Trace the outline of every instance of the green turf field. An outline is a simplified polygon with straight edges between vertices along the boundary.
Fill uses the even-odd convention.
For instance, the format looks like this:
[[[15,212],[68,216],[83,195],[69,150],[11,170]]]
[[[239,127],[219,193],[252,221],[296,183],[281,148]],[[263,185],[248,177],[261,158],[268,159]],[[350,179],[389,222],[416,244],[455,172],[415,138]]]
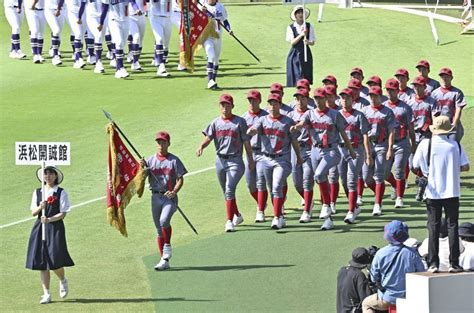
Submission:
[[[105,75],[94,74],[90,65],[83,71],[74,70],[70,61],[69,32],[64,31],[62,46],[64,66],[56,68],[49,62],[36,66],[30,60],[20,61],[8,59],[10,29],[2,15],[0,30],[0,102],[0,169],[2,173],[0,188],[0,226],[27,218],[32,189],[39,186],[34,174],[36,167],[14,166],[14,141],[71,141],[72,166],[62,168],[65,175],[63,186],[68,192],[73,205],[100,199],[73,209],[65,220],[69,249],[77,266],[67,269],[71,295],[65,300],[59,300],[56,277],[52,279],[53,304],[44,306],[38,304],[42,292],[38,273],[24,269],[27,243],[33,220],[0,229],[1,311],[81,311],[234,312],[335,312],[335,282],[338,269],[349,260],[352,249],[358,246],[383,245],[382,228],[387,221],[398,218],[409,223],[412,236],[423,240],[427,235],[424,209],[413,200],[415,191],[413,187],[407,190],[405,209],[394,210],[392,201],[386,199],[383,217],[373,218],[369,201],[356,225],[349,227],[342,222],[346,201],[341,199],[334,230],[321,233],[319,219],[307,225],[299,225],[299,199],[291,186],[287,206],[287,228],[277,232],[270,230],[270,224],[257,225],[253,223],[255,204],[246,191],[244,180],[240,183],[237,194],[239,206],[246,220],[236,233],[224,235],[225,210],[215,174],[212,169],[187,177],[180,196],[180,204],[200,233],[196,237],[177,213],[173,220],[173,258],[169,272],[154,272],[153,267],[158,260],[148,191],[141,199],[134,198],[126,211],[129,238],[125,238],[106,223],[105,195],[107,139],[102,108],[108,110],[142,154],[149,155],[155,152],[153,137],[157,130],[167,129],[172,135],[171,151],[180,157],[191,173],[214,166],[214,149],[210,146],[201,158],[196,158],[194,152],[202,138],[200,131],[218,114],[217,100],[220,93],[206,90],[205,58],[202,50],[197,56],[197,72],[190,74],[176,72],[177,38],[173,36],[169,68],[173,76],[169,79],[155,78],[155,68],[150,66],[153,39],[148,26],[142,60],[146,72],[132,75],[128,80],[116,80],[110,67]],[[406,67],[415,75],[414,65],[421,58],[430,59],[434,76],[442,66],[452,67],[455,77],[453,84],[464,91],[470,106],[462,114],[466,133],[463,143],[472,162],[474,158],[474,140],[470,137],[474,130],[474,94],[473,63],[474,38],[458,36],[460,26],[436,21],[441,44],[435,47],[427,19],[406,14],[370,9],[341,10],[329,5],[325,7],[323,23],[314,25],[318,41],[313,50],[315,83],[330,73],[339,78],[340,86],[346,85],[351,67],[362,66],[367,76],[378,74],[385,80],[399,67]],[[265,96],[270,83],[284,82],[286,58],[289,48],[284,39],[291,7],[278,5],[228,6],[229,17],[235,33],[263,62],[257,63],[229,37],[224,38],[218,82],[225,92],[230,92],[234,97],[238,115],[246,111],[245,94],[249,88],[259,88]],[[461,221],[474,220],[474,173],[464,174]],[[22,36],[22,50],[30,54],[25,20]],[[317,6],[309,6],[312,12],[309,22],[315,23]],[[45,40],[45,52],[50,47],[48,34]],[[291,90],[287,90],[285,100],[290,100]],[[371,193],[366,191],[366,200],[371,200]]]

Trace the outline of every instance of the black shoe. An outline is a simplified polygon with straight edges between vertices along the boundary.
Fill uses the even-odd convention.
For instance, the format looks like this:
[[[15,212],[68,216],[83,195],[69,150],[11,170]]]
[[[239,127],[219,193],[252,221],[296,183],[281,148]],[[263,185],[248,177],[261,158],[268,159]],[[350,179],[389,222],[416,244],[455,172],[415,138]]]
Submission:
[[[459,273],[464,271],[464,270],[461,266],[457,265],[451,265],[449,268],[448,272],[451,273]]]
[[[427,183],[428,183],[427,178],[423,177],[417,177],[415,182],[418,187],[417,193],[416,196],[416,201],[421,202],[423,199]]]

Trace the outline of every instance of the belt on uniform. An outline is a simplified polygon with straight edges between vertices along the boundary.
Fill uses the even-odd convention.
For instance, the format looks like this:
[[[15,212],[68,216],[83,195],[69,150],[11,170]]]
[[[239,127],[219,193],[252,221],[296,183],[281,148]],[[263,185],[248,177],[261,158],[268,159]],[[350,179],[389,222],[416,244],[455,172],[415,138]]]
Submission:
[[[299,142],[299,146],[302,148],[306,148],[307,146],[307,142]]]
[[[236,157],[236,155],[227,155],[217,154],[218,157],[222,159],[231,159]]]
[[[261,150],[261,148],[259,147],[252,147],[252,151],[260,152]]]
[[[326,144],[328,145],[320,144],[314,144],[313,146],[317,148],[331,148],[335,146],[335,144]]]
[[[383,141],[380,141],[378,138],[372,139],[369,138],[370,142],[374,143],[375,144],[382,144],[386,142],[385,138]]]
[[[351,143],[353,148],[356,149],[357,149],[359,145],[355,143]],[[346,147],[345,143],[339,143],[338,146],[343,148]]]
[[[397,139],[394,140],[394,143],[398,143],[403,141],[408,138],[406,138],[405,136],[405,138]]]
[[[154,194],[158,194],[162,195],[166,193],[166,191],[162,191],[152,190],[153,195]]]
[[[274,158],[272,159],[277,158],[283,156],[283,154],[273,154],[263,153],[264,155],[270,158]]]

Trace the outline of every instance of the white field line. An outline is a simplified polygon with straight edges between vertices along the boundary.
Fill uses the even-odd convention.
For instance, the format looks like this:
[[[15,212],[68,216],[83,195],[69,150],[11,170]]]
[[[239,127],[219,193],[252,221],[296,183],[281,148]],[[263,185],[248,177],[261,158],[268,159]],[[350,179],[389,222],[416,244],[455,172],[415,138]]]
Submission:
[[[428,17],[428,12],[424,11],[407,8],[407,6],[389,5],[380,5],[368,3],[362,3],[362,6],[360,6],[356,3],[354,3],[354,7],[371,8],[383,9],[388,10],[400,12],[407,13],[415,15]],[[439,14],[432,14],[433,18],[436,19],[451,23],[461,23],[464,21],[461,19]]]
[[[38,218],[36,217],[30,217],[10,223],[2,225],[0,225],[0,229],[2,229],[6,228],[26,222]],[[75,205],[71,205],[71,209],[84,206],[88,204],[96,202],[107,198],[104,196],[85,201]],[[205,172],[213,169],[216,167],[212,166],[214,167],[210,167],[202,169],[192,172],[186,174],[185,177],[191,176]]]

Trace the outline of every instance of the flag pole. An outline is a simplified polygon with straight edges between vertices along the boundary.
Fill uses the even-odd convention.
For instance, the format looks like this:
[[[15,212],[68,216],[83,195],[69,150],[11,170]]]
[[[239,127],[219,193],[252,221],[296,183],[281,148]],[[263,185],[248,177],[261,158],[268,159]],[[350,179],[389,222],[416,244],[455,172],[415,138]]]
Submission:
[[[42,197],[41,201],[42,205],[44,203],[46,198],[45,195],[45,189],[44,174],[45,164],[44,160],[41,164],[41,181],[42,187],[41,191]],[[41,225],[42,234],[42,238],[43,244],[46,240],[45,229],[45,225],[43,222]],[[45,212],[45,208],[43,206],[42,213],[42,217],[46,216]]]
[[[304,28],[308,33],[304,34],[303,45],[304,43],[304,62],[306,63],[308,62],[307,57],[307,49],[308,49],[306,44],[305,41],[307,38],[307,34],[309,35],[309,30],[306,30],[306,13],[305,6],[305,2],[304,0],[302,1],[303,11],[303,22]]]
[[[103,112],[106,117],[113,125],[119,132],[130,146],[137,156],[141,159],[143,158],[139,152],[137,151],[133,145],[111,117],[110,113],[102,109]],[[198,232],[179,206],[177,204],[177,209],[183,217],[195,234],[198,235]],[[161,183],[160,182],[152,171],[150,171],[150,172],[158,183],[159,184]]]

